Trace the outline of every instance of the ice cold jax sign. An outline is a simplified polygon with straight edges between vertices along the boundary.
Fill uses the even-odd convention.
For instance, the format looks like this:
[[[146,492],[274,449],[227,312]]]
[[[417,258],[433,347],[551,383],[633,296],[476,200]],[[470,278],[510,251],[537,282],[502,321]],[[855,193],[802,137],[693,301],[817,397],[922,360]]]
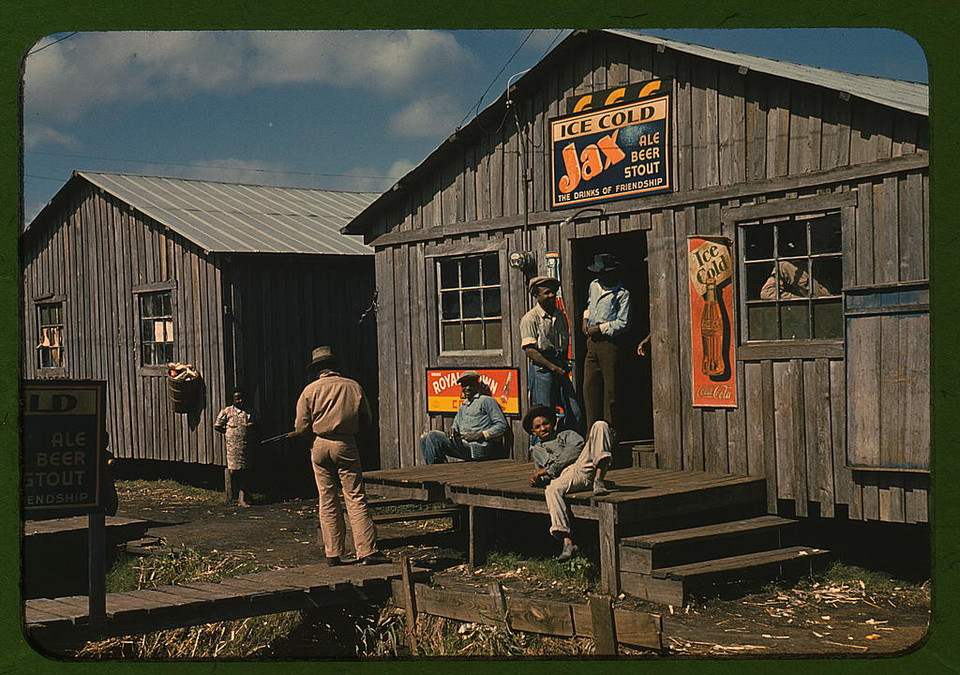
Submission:
[[[552,182],[552,209],[564,208],[672,190],[669,133],[670,95],[662,96],[613,106],[551,120]]]

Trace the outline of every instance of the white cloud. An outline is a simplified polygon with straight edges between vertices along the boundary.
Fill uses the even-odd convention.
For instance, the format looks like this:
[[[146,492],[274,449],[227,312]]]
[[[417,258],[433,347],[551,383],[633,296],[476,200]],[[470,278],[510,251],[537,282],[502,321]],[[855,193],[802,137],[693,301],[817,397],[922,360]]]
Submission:
[[[458,107],[453,98],[444,95],[418,97],[412,101],[392,116],[389,123],[389,131],[402,136],[427,138],[443,136],[449,134],[463,118],[464,111]]]
[[[30,150],[37,147],[42,144],[53,145],[59,145],[72,150],[78,150],[82,148],[82,144],[75,136],[60,132],[50,127],[33,125],[25,125],[23,142],[26,150]]]
[[[201,94],[233,94],[261,86],[291,83],[318,83],[394,95],[422,83],[477,66],[476,58],[450,34],[432,31],[329,31],[325,32],[147,32],[81,33],[60,43],[40,42],[26,62],[24,96],[27,119],[34,115],[66,121],[76,120],[93,108],[104,104],[133,103]]]

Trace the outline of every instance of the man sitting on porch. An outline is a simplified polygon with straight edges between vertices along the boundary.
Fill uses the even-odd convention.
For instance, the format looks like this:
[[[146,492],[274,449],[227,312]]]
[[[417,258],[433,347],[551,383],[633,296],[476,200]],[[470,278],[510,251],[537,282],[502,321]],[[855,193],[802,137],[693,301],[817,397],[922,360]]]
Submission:
[[[582,491],[592,488],[595,495],[600,495],[608,492],[604,479],[611,457],[612,438],[609,423],[600,419],[591,427],[586,444],[580,435],[573,430],[556,431],[556,410],[547,406],[532,406],[523,419],[523,429],[537,438],[530,451],[536,471],[530,478],[531,487],[545,486],[545,497],[551,519],[550,534],[563,542],[562,551],[558,557],[560,561],[568,560],[579,551],[571,536],[570,529],[570,512],[563,496],[568,493]]]
[[[483,392],[485,388],[476,371],[465,371],[456,382],[461,386],[463,400],[457,410],[450,435],[435,430],[424,433],[420,438],[420,447],[425,464],[443,463],[450,456],[465,460],[479,460],[496,459],[501,455],[502,439],[508,427],[505,415],[496,400]]]

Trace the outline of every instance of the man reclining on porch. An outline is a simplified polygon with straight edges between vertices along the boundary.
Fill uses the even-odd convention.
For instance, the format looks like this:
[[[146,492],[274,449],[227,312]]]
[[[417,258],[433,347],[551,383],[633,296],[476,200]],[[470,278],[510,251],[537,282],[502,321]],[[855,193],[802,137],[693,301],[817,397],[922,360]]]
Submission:
[[[475,371],[465,371],[457,381],[461,387],[463,400],[457,410],[450,435],[435,430],[424,433],[420,438],[420,447],[425,464],[444,463],[447,456],[476,461],[496,458],[501,454],[503,437],[508,427],[506,419],[498,403],[491,397]]]
[[[530,478],[530,486],[545,486],[545,497],[551,519],[550,534],[564,543],[558,560],[564,561],[573,557],[579,550],[570,533],[570,510],[564,499],[566,493],[583,491],[592,488],[595,495],[608,493],[604,478],[611,459],[612,435],[608,423],[602,420],[595,422],[591,428],[586,442],[576,431],[568,430],[557,433],[556,428],[557,415],[555,409],[543,405],[531,407],[523,419],[523,429],[537,438],[530,452],[536,471]]]

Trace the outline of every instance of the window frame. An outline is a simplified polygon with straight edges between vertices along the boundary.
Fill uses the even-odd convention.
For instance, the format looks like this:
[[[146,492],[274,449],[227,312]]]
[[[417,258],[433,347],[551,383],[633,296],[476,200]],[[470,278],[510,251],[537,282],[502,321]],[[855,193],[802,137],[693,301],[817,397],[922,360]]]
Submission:
[[[725,227],[731,227],[738,248],[737,261],[737,324],[740,336],[738,340],[737,361],[755,361],[776,358],[842,358],[844,354],[845,332],[845,291],[852,277],[857,197],[856,191],[841,192],[767,201],[741,206],[730,206],[721,208],[721,219]],[[758,221],[788,218],[838,211],[840,219],[840,247],[839,256],[842,268],[842,276],[839,293],[841,318],[841,336],[834,338],[758,340],[748,340],[746,264],[743,248],[743,229]],[[808,248],[806,260],[812,259]]]
[[[440,241],[425,246],[423,256],[427,290],[433,300],[426,305],[430,329],[427,331],[428,367],[492,367],[504,365],[509,345],[509,328],[504,311],[509,299],[509,268],[507,262],[507,245],[504,239],[480,241]],[[477,256],[486,254],[497,254],[501,311],[501,349],[442,351],[442,313],[440,293],[439,260]]]
[[[434,258],[434,266],[437,287],[436,306],[439,355],[444,356],[485,356],[503,353],[503,285],[499,267],[499,252],[493,251]],[[500,334],[500,346],[492,348],[485,346],[479,349],[446,349],[444,342],[444,327],[448,325],[459,326],[462,345],[466,343],[466,325],[479,323],[485,344],[487,340],[487,324],[497,322]],[[463,299],[465,291],[480,291],[480,317],[463,317]],[[469,260],[479,260],[479,285],[464,285],[463,276],[463,263]],[[486,316],[484,312],[483,292],[494,287],[498,294],[499,313],[495,316]],[[444,319],[444,293],[457,293],[459,314],[455,319]],[[441,266],[451,263],[457,263],[458,277],[457,286],[443,287]],[[483,277],[484,259],[496,261],[497,279],[496,284],[488,284]]]
[[[173,339],[169,342],[172,346],[172,357],[170,361],[175,362],[182,359],[178,358],[179,346],[178,337],[180,333],[177,323],[177,286],[175,281],[169,281],[138,286],[133,289],[133,294],[135,298],[134,308],[135,314],[134,320],[136,349],[136,367],[139,375],[165,376],[167,372],[166,361],[159,364],[144,364],[143,359],[143,348],[149,341],[144,341],[142,332],[144,317],[142,311],[144,296],[168,293],[170,298],[170,310],[169,319],[172,324],[172,333]],[[164,318],[168,315],[158,315],[149,319]]]
[[[34,364],[37,372],[43,375],[59,376],[66,373],[66,348],[64,337],[66,326],[66,305],[65,296],[49,296],[34,298],[33,301],[36,330],[35,338],[37,342],[35,346],[36,354]],[[60,365],[44,366],[42,362],[42,350],[52,348],[41,346],[43,338],[42,332],[43,327],[60,326]],[[59,324],[43,324],[41,320],[41,309],[46,306],[59,305]]]

